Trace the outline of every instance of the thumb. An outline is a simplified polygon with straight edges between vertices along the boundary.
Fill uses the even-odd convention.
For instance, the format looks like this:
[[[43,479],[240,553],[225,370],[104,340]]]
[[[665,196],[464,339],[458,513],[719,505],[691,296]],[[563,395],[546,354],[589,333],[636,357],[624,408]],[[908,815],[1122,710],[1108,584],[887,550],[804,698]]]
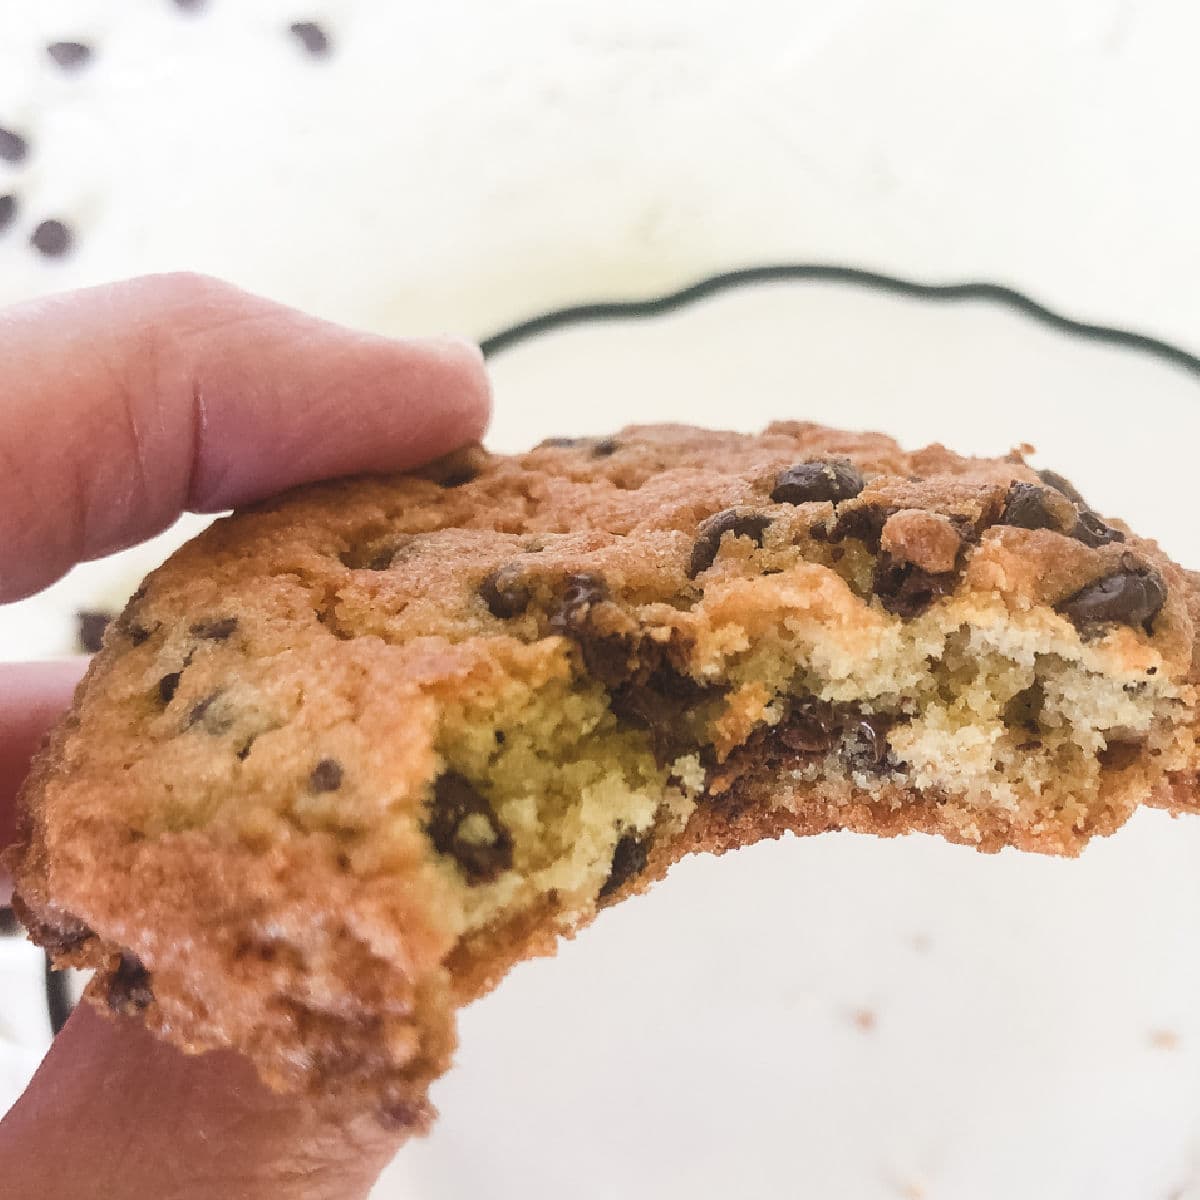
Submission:
[[[0,1175],[6,1200],[75,1200],[87,1196],[127,1200],[362,1200],[397,1148],[399,1136],[382,1128],[370,1114],[338,1114],[303,1097],[277,1095],[267,1090],[246,1061],[225,1050],[191,1057],[154,1038],[138,1021],[127,1018],[108,1019],[82,1003],[64,1028],[23,1096],[0,1124]]]

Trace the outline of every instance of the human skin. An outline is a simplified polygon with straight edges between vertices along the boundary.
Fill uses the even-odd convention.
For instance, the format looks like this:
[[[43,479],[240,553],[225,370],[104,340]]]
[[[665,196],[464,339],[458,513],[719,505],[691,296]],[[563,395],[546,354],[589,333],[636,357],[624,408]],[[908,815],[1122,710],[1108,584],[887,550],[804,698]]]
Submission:
[[[34,594],[78,563],[138,542],[165,528],[183,511],[217,512],[313,479],[410,468],[482,435],[490,410],[490,390],[477,347],[456,339],[394,341],[341,329],[203,277],[170,274],[59,296],[0,313],[0,604]],[[229,1051],[190,1057],[155,1039],[135,1020],[102,1016],[83,1004],[71,1017],[24,1094],[0,1123],[0,1179],[5,1200],[146,1200],[354,1200],[365,1195],[396,1149],[397,1137],[368,1114],[335,1113],[263,1087],[248,1064]],[[0,847],[11,840],[17,791],[42,736],[67,706],[84,664],[76,661],[0,665]]]

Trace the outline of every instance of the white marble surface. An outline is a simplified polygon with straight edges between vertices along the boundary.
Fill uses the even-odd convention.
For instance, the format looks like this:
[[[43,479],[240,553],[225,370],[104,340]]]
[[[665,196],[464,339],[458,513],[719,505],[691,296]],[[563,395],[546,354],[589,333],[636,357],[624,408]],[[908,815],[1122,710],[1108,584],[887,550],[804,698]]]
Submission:
[[[33,152],[21,167],[0,163],[0,190],[19,194],[23,215],[0,239],[0,302],[149,269],[207,269],[341,320],[388,332],[454,327],[479,334],[556,302],[670,286],[717,266],[781,257],[847,261],[927,278],[989,277],[1021,286],[1077,316],[1131,324],[1200,348],[1200,168],[1193,153],[1200,101],[1194,58],[1200,11],[1188,3],[1065,2],[965,5],[951,0],[704,3],[380,3],[210,0],[207,14],[183,16],[166,0],[10,0],[0,11],[0,124],[23,125]],[[931,841],[794,840],[680,868],[652,897],[609,914],[554,961],[528,965],[464,1016],[459,1067],[437,1088],[444,1117],[431,1139],[402,1153],[377,1193],[384,1197],[820,1197],[824,1200],[1162,1200],[1200,1197],[1199,825],[1148,814],[1074,863],[974,854]],[[1137,356],[1066,341],[989,307],[929,308],[833,288],[781,286],[640,328],[564,335],[497,360],[495,446],[513,449],[547,433],[604,430],[629,419],[683,419],[748,428],[798,414],[991,452],[1030,439],[1095,502],[1156,533],[1180,559],[1200,565],[1200,541],[1182,497],[1200,424],[1200,382]],[[160,548],[82,570],[38,601],[0,610],[0,656],[61,652],[72,606],[122,591]],[[12,1095],[43,1043],[32,951],[0,944],[0,1090]],[[77,226],[78,253],[50,263],[24,245],[32,222],[57,215]],[[325,18],[336,43],[329,62],[308,61],[282,30],[291,19]],[[69,78],[47,63],[40,47],[56,36],[95,40],[95,63]]]

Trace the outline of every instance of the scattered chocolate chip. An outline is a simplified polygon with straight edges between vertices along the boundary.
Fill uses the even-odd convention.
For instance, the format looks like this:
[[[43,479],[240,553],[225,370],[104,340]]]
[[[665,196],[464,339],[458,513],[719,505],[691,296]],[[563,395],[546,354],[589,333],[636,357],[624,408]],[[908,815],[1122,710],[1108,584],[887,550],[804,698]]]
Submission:
[[[89,45],[74,41],[61,41],[52,43],[47,46],[47,53],[54,63],[65,70],[74,70],[82,67],[88,63],[92,56],[92,50]]]
[[[770,494],[771,500],[777,503],[796,504],[827,501],[836,502],[856,497],[865,487],[865,479],[856,466],[847,459],[829,461],[810,461],[794,465],[779,473]]]
[[[1056,489],[1079,506],[1088,507],[1083,497],[1075,486],[1063,476],[1049,469],[1041,469],[1036,472],[1040,479],[1046,484]]]
[[[771,519],[761,514],[730,508],[717,513],[700,523],[687,572],[690,579],[694,578],[712,565],[717,556],[723,535],[728,533],[749,538],[761,547],[764,533],[771,523]]]
[[[317,794],[338,790],[343,782],[343,768],[337,760],[330,758],[323,758],[316,765],[310,774],[308,782],[309,789],[312,793]]]
[[[72,247],[73,236],[69,227],[59,219],[48,219],[40,223],[35,229],[30,239],[32,245],[42,254],[47,257],[61,257],[67,254]]]
[[[1029,530],[1048,529],[1059,532],[1066,532],[1073,527],[1077,519],[1077,514],[1073,504],[1057,490],[1015,480],[1009,487],[999,523]]]
[[[24,161],[28,154],[28,143],[24,137],[11,129],[0,126],[0,160],[14,164],[18,164]]]
[[[648,855],[646,843],[634,832],[622,834],[615,847],[610,872],[606,880],[597,893],[597,901],[605,901],[645,869]]]
[[[248,757],[255,741],[256,737],[252,736],[236,751],[236,756],[239,761],[245,761]]]
[[[953,590],[956,578],[955,573],[932,574],[908,562],[897,560],[886,554],[881,554],[875,568],[872,588],[885,610],[906,619],[918,616],[929,608],[935,600]]]
[[[296,37],[306,51],[314,57],[322,57],[327,55],[331,49],[329,36],[320,24],[310,21],[300,21],[292,23],[289,27],[290,33]]]
[[[112,1011],[126,1015],[135,1015],[148,1007],[153,1000],[150,974],[136,956],[126,952],[122,952],[118,966],[107,982],[107,1003]]]
[[[1079,513],[1078,519],[1070,536],[1092,548],[1116,542],[1124,542],[1125,536],[1122,532],[1108,525],[1095,513],[1090,510],[1084,510]]]
[[[222,641],[228,639],[238,627],[238,617],[224,617],[195,623],[190,627],[190,631],[193,636],[206,640]]]
[[[484,577],[478,588],[479,593],[492,615],[502,619],[519,615],[527,609],[531,599],[531,591],[523,580],[523,571],[518,566],[506,566],[494,570]]]
[[[511,835],[500,823],[487,799],[461,774],[451,771],[440,775],[435,783],[433,800],[426,830],[437,852],[455,859],[471,886],[492,881],[512,866],[513,846]],[[470,817],[481,817],[487,826],[489,837],[486,841],[470,836],[464,828]]]
[[[506,741],[506,736],[504,732],[500,730],[496,730],[494,734],[494,740],[498,746],[503,746]]]
[[[176,693],[181,677],[181,672],[177,671],[165,675],[158,681],[158,692],[160,699],[164,705],[170,703]]]
[[[97,653],[101,648],[105,631],[114,618],[112,613],[100,610],[77,610],[76,617],[77,642],[82,651],[89,654]]]
[[[619,444],[614,438],[605,438],[596,442],[592,447],[592,457],[598,458],[611,457],[619,448]]]
[[[0,234],[15,220],[17,208],[17,202],[14,194],[2,194],[0,198]]]
[[[1086,586],[1060,603],[1056,608],[1078,627],[1111,622],[1142,628],[1150,634],[1152,624],[1166,600],[1166,588],[1158,574],[1140,565],[1127,554],[1120,569]]]

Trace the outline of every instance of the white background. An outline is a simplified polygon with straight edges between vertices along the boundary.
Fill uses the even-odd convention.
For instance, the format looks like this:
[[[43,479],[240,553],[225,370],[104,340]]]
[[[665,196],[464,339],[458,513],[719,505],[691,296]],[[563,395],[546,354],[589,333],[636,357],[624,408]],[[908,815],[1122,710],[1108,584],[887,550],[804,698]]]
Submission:
[[[674,286],[708,270],[772,257],[846,261],[934,280],[984,276],[1020,286],[1075,316],[1128,324],[1200,348],[1198,8],[1184,3],[745,2],[406,4],[210,0],[208,12],[185,17],[166,0],[10,0],[0,11],[0,122],[26,131],[34,153],[17,169],[0,162],[0,191],[19,195],[21,218],[0,240],[0,302],[151,269],[203,268],[339,320],[387,332],[454,328],[479,335],[553,303]],[[380,1197],[759,1197],[1134,1200],[1200,1196],[1199,825],[1148,814],[1074,863],[973,853],[919,838],[896,844],[833,836],[684,864],[654,895],[608,915],[554,961],[528,965],[463,1017],[460,1064],[435,1093],[445,1116],[431,1139],[402,1153]],[[718,301],[653,326],[574,333],[497,359],[496,447],[517,448],[547,433],[603,431],[630,419],[683,419],[752,429],[774,416],[807,416],[995,453],[1027,439],[1092,498],[1200,566],[1188,495],[1200,383],[1177,369],[1052,335],[987,306],[936,309],[835,288],[784,287]],[[85,571],[35,603],[0,610],[0,655],[65,650],[72,606],[126,590],[147,556]],[[12,1094],[40,1047],[32,951],[0,945],[7,1085]],[[50,215],[73,223],[77,253],[48,263],[25,245],[31,225]],[[291,19],[326,19],[336,47],[327,63],[308,60],[282,30]],[[42,46],[59,36],[94,41],[96,62],[71,77],[48,65]]]

